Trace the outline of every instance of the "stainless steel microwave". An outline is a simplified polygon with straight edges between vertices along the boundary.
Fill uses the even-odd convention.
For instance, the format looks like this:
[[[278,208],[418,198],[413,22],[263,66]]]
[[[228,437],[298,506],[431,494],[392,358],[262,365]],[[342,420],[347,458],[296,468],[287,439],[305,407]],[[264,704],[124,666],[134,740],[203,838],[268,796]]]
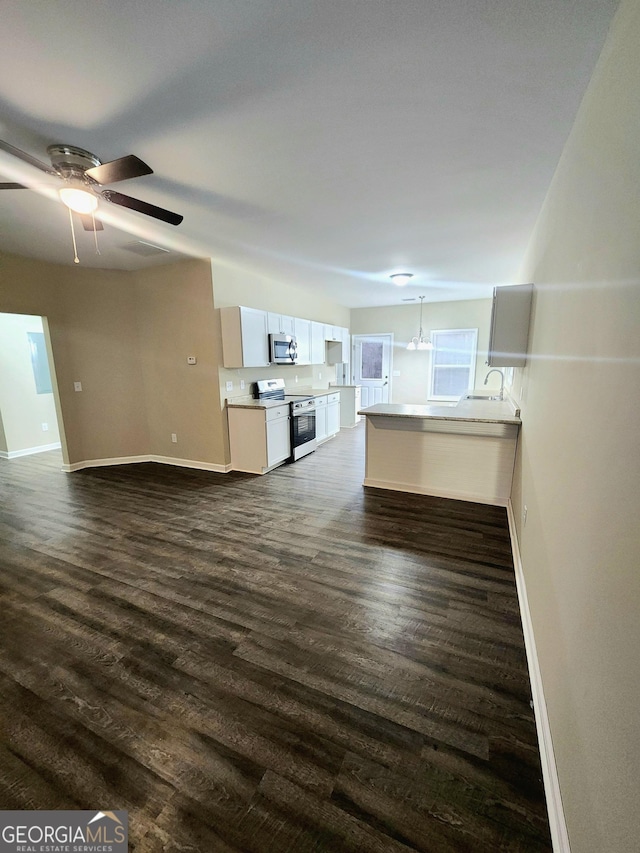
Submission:
[[[280,364],[295,364],[297,361],[297,342],[294,336],[282,334],[269,334],[270,359],[271,363]]]

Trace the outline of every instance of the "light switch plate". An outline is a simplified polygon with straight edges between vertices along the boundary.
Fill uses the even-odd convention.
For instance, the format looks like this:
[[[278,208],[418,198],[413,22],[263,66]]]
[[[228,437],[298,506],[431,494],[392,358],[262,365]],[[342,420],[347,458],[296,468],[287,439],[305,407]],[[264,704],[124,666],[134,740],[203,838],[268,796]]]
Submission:
[[[75,382],[74,383],[74,390],[77,392],[81,392],[82,390],[82,386],[81,382],[77,381]]]

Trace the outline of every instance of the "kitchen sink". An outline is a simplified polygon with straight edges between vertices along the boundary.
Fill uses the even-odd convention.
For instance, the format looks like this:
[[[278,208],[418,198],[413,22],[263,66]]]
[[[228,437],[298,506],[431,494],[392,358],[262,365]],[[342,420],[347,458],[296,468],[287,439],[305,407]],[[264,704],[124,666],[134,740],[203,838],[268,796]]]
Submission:
[[[492,395],[492,396],[481,394],[477,395],[473,394],[467,394],[463,396],[463,399],[468,400],[476,400],[497,401],[501,401],[501,397],[498,395]]]

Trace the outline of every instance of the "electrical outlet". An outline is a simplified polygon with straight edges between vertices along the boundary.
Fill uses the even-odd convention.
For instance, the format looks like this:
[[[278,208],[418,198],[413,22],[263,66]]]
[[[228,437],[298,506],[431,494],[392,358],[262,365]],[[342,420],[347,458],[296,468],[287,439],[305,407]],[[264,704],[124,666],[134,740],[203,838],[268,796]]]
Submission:
[[[241,379],[243,380],[240,380],[240,389],[243,390],[245,389],[245,380]]]
[[[42,431],[48,431],[49,427],[48,428],[48,423],[43,422],[42,425]]]
[[[524,505],[523,510],[523,526],[525,526],[527,522],[527,519],[528,509],[526,505]]]
[[[194,356],[191,356],[187,357],[187,364],[191,365],[195,365],[197,362],[197,358]]]
[[[82,390],[82,386],[81,382],[77,381],[75,382],[74,383],[74,391],[79,392],[83,391]]]
[[[177,443],[177,434],[173,433],[171,435],[171,442],[173,443]]]
[[[226,391],[229,392],[233,390],[233,382],[231,381],[227,381],[226,384]]]
[[[295,382],[297,385],[298,381],[298,375],[295,375]]]
[[[322,379],[322,372],[319,372],[318,377],[320,379]]]

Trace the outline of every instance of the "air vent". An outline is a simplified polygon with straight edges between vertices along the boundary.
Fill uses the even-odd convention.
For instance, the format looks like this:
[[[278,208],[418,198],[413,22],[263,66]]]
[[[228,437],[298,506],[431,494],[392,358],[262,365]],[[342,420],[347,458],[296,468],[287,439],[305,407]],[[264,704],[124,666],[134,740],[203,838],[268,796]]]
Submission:
[[[170,250],[142,241],[133,241],[122,246],[121,248],[141,256],[150,256],[163,253],[170,253]]]
[[[417,301],[417,297],[412,297],[414,298],[403,298],[402,301],[405,302],[410,302]]]

